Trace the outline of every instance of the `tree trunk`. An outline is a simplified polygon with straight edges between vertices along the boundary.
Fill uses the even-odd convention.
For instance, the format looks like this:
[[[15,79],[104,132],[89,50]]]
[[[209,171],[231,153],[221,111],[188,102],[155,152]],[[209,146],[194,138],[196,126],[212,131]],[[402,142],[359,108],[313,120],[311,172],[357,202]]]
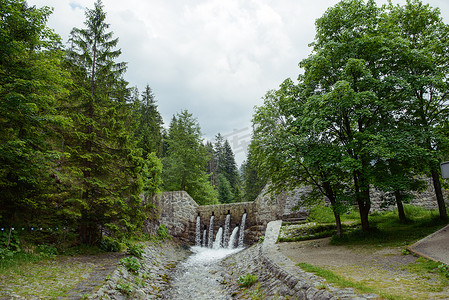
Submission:
[[[363,232],[369,232],[370,229],[368,217],[370,209],[370,204],[369,185],[367,186],[366,180],[362,179],[362,177],[358,171],[354,171],[353,176],[355,188],[356,200],[358,205],[361,223]]]
[[[337,236],[340,237],[342,236],[343,232],[341,221],[340,215],[333,207],[333,211],[336,222]]]
[[[336,222],[337,236],[341,237],[343,232],[342,228],[341,219],[339,214],[336,208],[337,201],[330,183],[328,182],[324,182],[323,185],[326,195],[328,198],[331,204],[335,219]]]
[[[448,220],[448,217],[442,192],[441,185],[439,178],[439,174],[437,170],[433,167],[431,169],[431,174],[435,191],[435,193],[438,205],[440,217],[441,220],[446,221]]]
[[[398,216],[401,222],[404,223],[407,221],[403,205],[401,198],[401,194],[400,191],[395,190],[394,193],[397,206],[398,210]]]

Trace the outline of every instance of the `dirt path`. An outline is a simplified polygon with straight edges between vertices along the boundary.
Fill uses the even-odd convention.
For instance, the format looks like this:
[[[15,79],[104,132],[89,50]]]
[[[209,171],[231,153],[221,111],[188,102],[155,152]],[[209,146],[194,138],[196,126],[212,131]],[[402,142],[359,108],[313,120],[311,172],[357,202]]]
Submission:
[[[363,283],[364,285],[381,290],[385,293],[391,295],[396,296],[400,299],[449,299],[449,286],[441,281],[438,275],[429,273],[424,274],[412,271],[410,267],[416,262],[417,258],[411,255],[402,255],[402,251],[403,247],[374,247],[354,246],[350,247],[330,245],[329,238],[317,240],[300,242],[279,243],[279,251],[296,263],[306,263],[326,269],[330,270],[339,275],[352,281]]]
[[[26,264],[12,269],[7,273],[0,276],[0,299],[40,299],[44,298],[61,299],[80,299],[85,295],[91,293],[101,286],[104,282],[106,277],[115,270],[120,260],[125,254],[111,253],[107,253],[98,255],[86,256],[60,257],[55,259],[43,260],[33,264]]]
[[[108,275],[112,274],[112,273],[117,267],[121,258],[125,257],[125,254],[110,253],[100,256],[94,256],[80,257],[74,260],[80,260],[84,263],[93,265],[93,267],[89,274],[72,289],[67,292],[63,299],[80,299],[85,295],[93,292],[103,285]]]

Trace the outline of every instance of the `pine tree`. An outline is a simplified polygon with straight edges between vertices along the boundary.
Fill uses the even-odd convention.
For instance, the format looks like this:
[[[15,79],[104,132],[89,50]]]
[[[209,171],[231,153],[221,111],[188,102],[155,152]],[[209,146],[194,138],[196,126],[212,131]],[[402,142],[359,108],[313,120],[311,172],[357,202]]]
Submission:
[[[139,113],[140,119],[136,134],[139,141],[138,145],[143,151],[143,157],[147,157],[148,153],[154,152],[159,157],[161,157],[163,145],[162,144],[162,128],[163,120],[157,108],[155,97],[149,85],[147,85],[144,92],[142,94],[142,101],[140,102]]]
[[[71,186],[71,194],[66,203],[65,213],[77,222],[81,241],[83,243],[92,244],[101,239],[101,232],[104,228],[111,233],[126,233],[135,230],[143,220],[140,196],[142,189],[142,181],[139,174],[143,163],[141,155],[134,142],[133,136],[136,128],[131,118],[130,91],[122,77],[126,69],[126,63],[115,63],[121,52],[113,49],[117,46],[118,39],[112,39],[113,33],[107,31],[110,25],[105,22],[106,15],[101,1],[97,1],[92,9],[86,9],[85,29],[73,28],[70,40],[73,46],[68,51],[68,60],[74,83],[70,101],[65,108],[68,115],[74,119],[75,131],[66,134],[66,148],[70,155],[65,164],[66,169],[70,171],[67,177]]]
[[[197,121],[189,112],[185,110],[173,117],[168,134],[167,145],[168,143],[167,155],[163,160],[164,169],[163,174],[164,190],[171,191],[183,190],[188,192],[197,203],[202,204],[212,204],[217,202],[217,196],[216,192],[208,180],[209,175],[205,172],[209,158],[206,147],[202,144],[200,127]]]
[[[253,156],[251,149],[250,148],[247,156],[247,160],[242,164],[242,177],[244,193],[244,197],[245,201],[254,201],[259,195],[266,184],[266,181],[262,179],[259,175],[258,169],[258,165],[256,161],[254,161]]]

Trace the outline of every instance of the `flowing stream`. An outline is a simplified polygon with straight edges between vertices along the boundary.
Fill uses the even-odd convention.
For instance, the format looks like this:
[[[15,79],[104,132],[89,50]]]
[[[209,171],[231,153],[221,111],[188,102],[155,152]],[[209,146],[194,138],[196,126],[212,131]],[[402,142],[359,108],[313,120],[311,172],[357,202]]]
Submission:
[[[213,300],[232,299],[231,295],[224,287],[222,274],[223,270],[218,263],[225,257],[243,249],[241,248],[230,249],[226,248],[213,249],[206,247],[201,247],[195,246],[190,249],[193,253],[186,261],[177,266],[172,276],[170,287],[162,296],[162,299],[173,299],[186,300],[184,299],[206,300],[215,299]]]
[[[233,299],[222,283],[224,281],[223,274],[224,270],[219,263],[222,259],[243,249],[244,228],[247,214],[243,214],[240,226],[236,226],[229,237],[230,216],[227,216],[224,226],[219,228],[214,239],[213,233],[214,215],[211,216],[208,230],[201,231],[200,220],[200,216],[197,217],[196,223],[195,246],[191,247],[192,254],[187,260],[176,267],[171,276],[170,288],[161,295],[163,299],[184,299],[207,300],[212,299],[216,300],[229,299]],[[207,232],[210,234],[206,237]],[[201,232],[203,236],[201,240]],[[237,243],[238,247],[234,247]]]

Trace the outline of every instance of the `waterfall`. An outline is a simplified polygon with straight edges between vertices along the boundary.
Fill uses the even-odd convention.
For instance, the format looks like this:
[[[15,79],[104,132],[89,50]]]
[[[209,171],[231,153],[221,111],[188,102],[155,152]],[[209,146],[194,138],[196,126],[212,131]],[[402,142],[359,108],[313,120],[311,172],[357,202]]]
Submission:
[[[240,224],[236,224],[235,228],[231,229],[231,214],[229,212],[225,215],[217,216],[215,223],[224,221],[224,224],[216,224],[217,227],[220,226],[215,235],[214,234],[214,221],[215,217],[213,213],[210,217],[209,228],[203,224],[203,230],[201,227],[201,218],[199,214],[196,219],[195,238],[195,247],[211,248],[212,250],[225,249],[230,249],[243,248],[245,224],[247,216],[246,212],[242,215]]]
[[[206,243],[207,231],[208,230],[204,229],[203,234],[202,247],[206,247],[207,246]]]
[[[242,220],[241,220],[239,236],[238,245],[239,248],[242,248],[243,246],[244,233],[246,218],[246,214],[245,212],[242,216]]]
[[[201,230],[200,217],[198,214],[196,221],[196,227],[195,244],[197,246],[201,246]]]
[[[215,240],[213,244],[213,249],[217,249],[222,248],[222,243],[223,231],[222,227],[220,227],[217,233]]]
[[[233,230],[229,240],[228,247],[228,249],[232,249],[235,248],[235,245],[237,234],[239,228],[237,225]]]
[[[231,215],[228,213],[226,216],[225,224],[224,226],[223,243],[223,247],[226,248],[227,248],[229,240],[229,231]]]
[[[209,231],[208,242],[208,247],[211,248],[212,248],[213,244],[213,227],[214,215],[212,215],[210,219]]]

